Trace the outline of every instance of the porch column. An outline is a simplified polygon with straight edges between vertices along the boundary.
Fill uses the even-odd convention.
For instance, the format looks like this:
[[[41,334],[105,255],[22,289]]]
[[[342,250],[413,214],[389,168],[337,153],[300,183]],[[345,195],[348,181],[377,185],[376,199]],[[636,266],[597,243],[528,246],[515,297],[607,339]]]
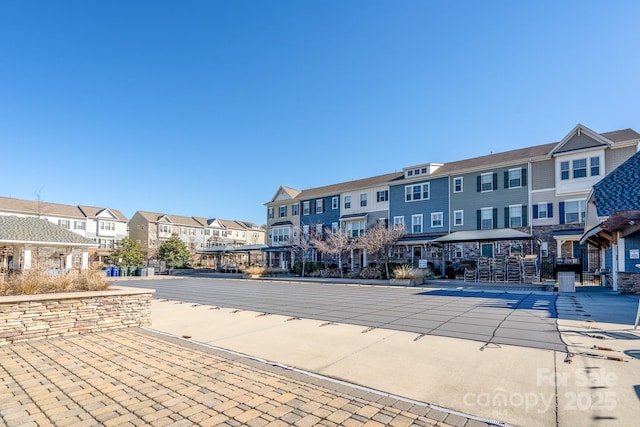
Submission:
[[[367,251],[366,249],[363,249],[363,264],[362,266],[363,268],[368,266]]]
[[[25,245],[24,250],[23,269],[26,270],[30,269],[32,264],[32,253],[31,246],[29,245]]]
[[[89,252],[88,248],[83,248],[82,251],[81,270],[87,270],[89,266]]]
[[[613,244],[611,245],[612,255],[612,290],[617,291],[618,289],[618,246],[617,244]]]
[[[353,271],[354,267],[354,252],[353,247],[350,251],[350,270]]]
[[[65,258],[65,269],[67,270],[71,270],[73,267],[73,258],[72,253],[69,253]]]

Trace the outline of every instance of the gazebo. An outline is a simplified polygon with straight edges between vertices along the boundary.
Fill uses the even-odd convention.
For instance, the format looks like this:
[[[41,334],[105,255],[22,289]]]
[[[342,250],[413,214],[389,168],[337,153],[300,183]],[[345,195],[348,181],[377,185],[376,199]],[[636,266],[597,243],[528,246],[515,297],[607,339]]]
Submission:
[[[6,272],[12,270],[24,270],[31,269],[33,265],[33,249],[44,248],[52,248],[60,259],[60,268],[69,269],[73,268],[73,249],[81,249],[81,256],[80,269],[87,269],[89,264],[89,258],[88,254],[89,248],[98,247],[97,243],[44,219],[33,217],[0,216],[0,272]]]

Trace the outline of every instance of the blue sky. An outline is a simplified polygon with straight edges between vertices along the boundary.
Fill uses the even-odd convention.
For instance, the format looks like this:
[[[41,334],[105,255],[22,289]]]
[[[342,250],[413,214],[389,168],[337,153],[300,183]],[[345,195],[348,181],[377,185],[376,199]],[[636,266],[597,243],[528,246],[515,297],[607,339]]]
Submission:
[[[138,210],[266,223],[266,204],[281,185],[305,189],[397,171],[403,167],[428,162],[444,162],[560,140],[579,122],[600,133],[630,127],[640,132],[640,1],[331,1],[0,1],[0,159],[4,181],[1,196],[115,208],[130,217]]]

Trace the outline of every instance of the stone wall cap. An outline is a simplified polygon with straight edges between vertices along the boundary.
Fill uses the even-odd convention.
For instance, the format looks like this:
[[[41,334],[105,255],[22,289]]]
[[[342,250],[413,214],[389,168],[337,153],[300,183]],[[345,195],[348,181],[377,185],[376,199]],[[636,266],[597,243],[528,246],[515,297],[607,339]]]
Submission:
[[[30,294],[18,295],[0,296],[0,304],[37,301],[72,299],[116,296],[153,294],[156,289],[150,289],[130,287],[110,286],[107,290],[99,291],[87,291],[65,292],[61,292],[42,294]]]

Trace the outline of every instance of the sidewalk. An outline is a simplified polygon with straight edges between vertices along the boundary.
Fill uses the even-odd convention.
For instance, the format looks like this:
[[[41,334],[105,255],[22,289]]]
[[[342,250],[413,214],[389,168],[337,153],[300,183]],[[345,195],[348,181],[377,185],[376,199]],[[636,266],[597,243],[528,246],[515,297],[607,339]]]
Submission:
[[[422,404],[307,375],[262,362],[140,329],[129,329],[15,344],[0,347],[0,424],[11,426],[140,426],[186,426],[190,425],[213,426],[314,426],[384,426],[447,426],[477,427],[485,424]]]

